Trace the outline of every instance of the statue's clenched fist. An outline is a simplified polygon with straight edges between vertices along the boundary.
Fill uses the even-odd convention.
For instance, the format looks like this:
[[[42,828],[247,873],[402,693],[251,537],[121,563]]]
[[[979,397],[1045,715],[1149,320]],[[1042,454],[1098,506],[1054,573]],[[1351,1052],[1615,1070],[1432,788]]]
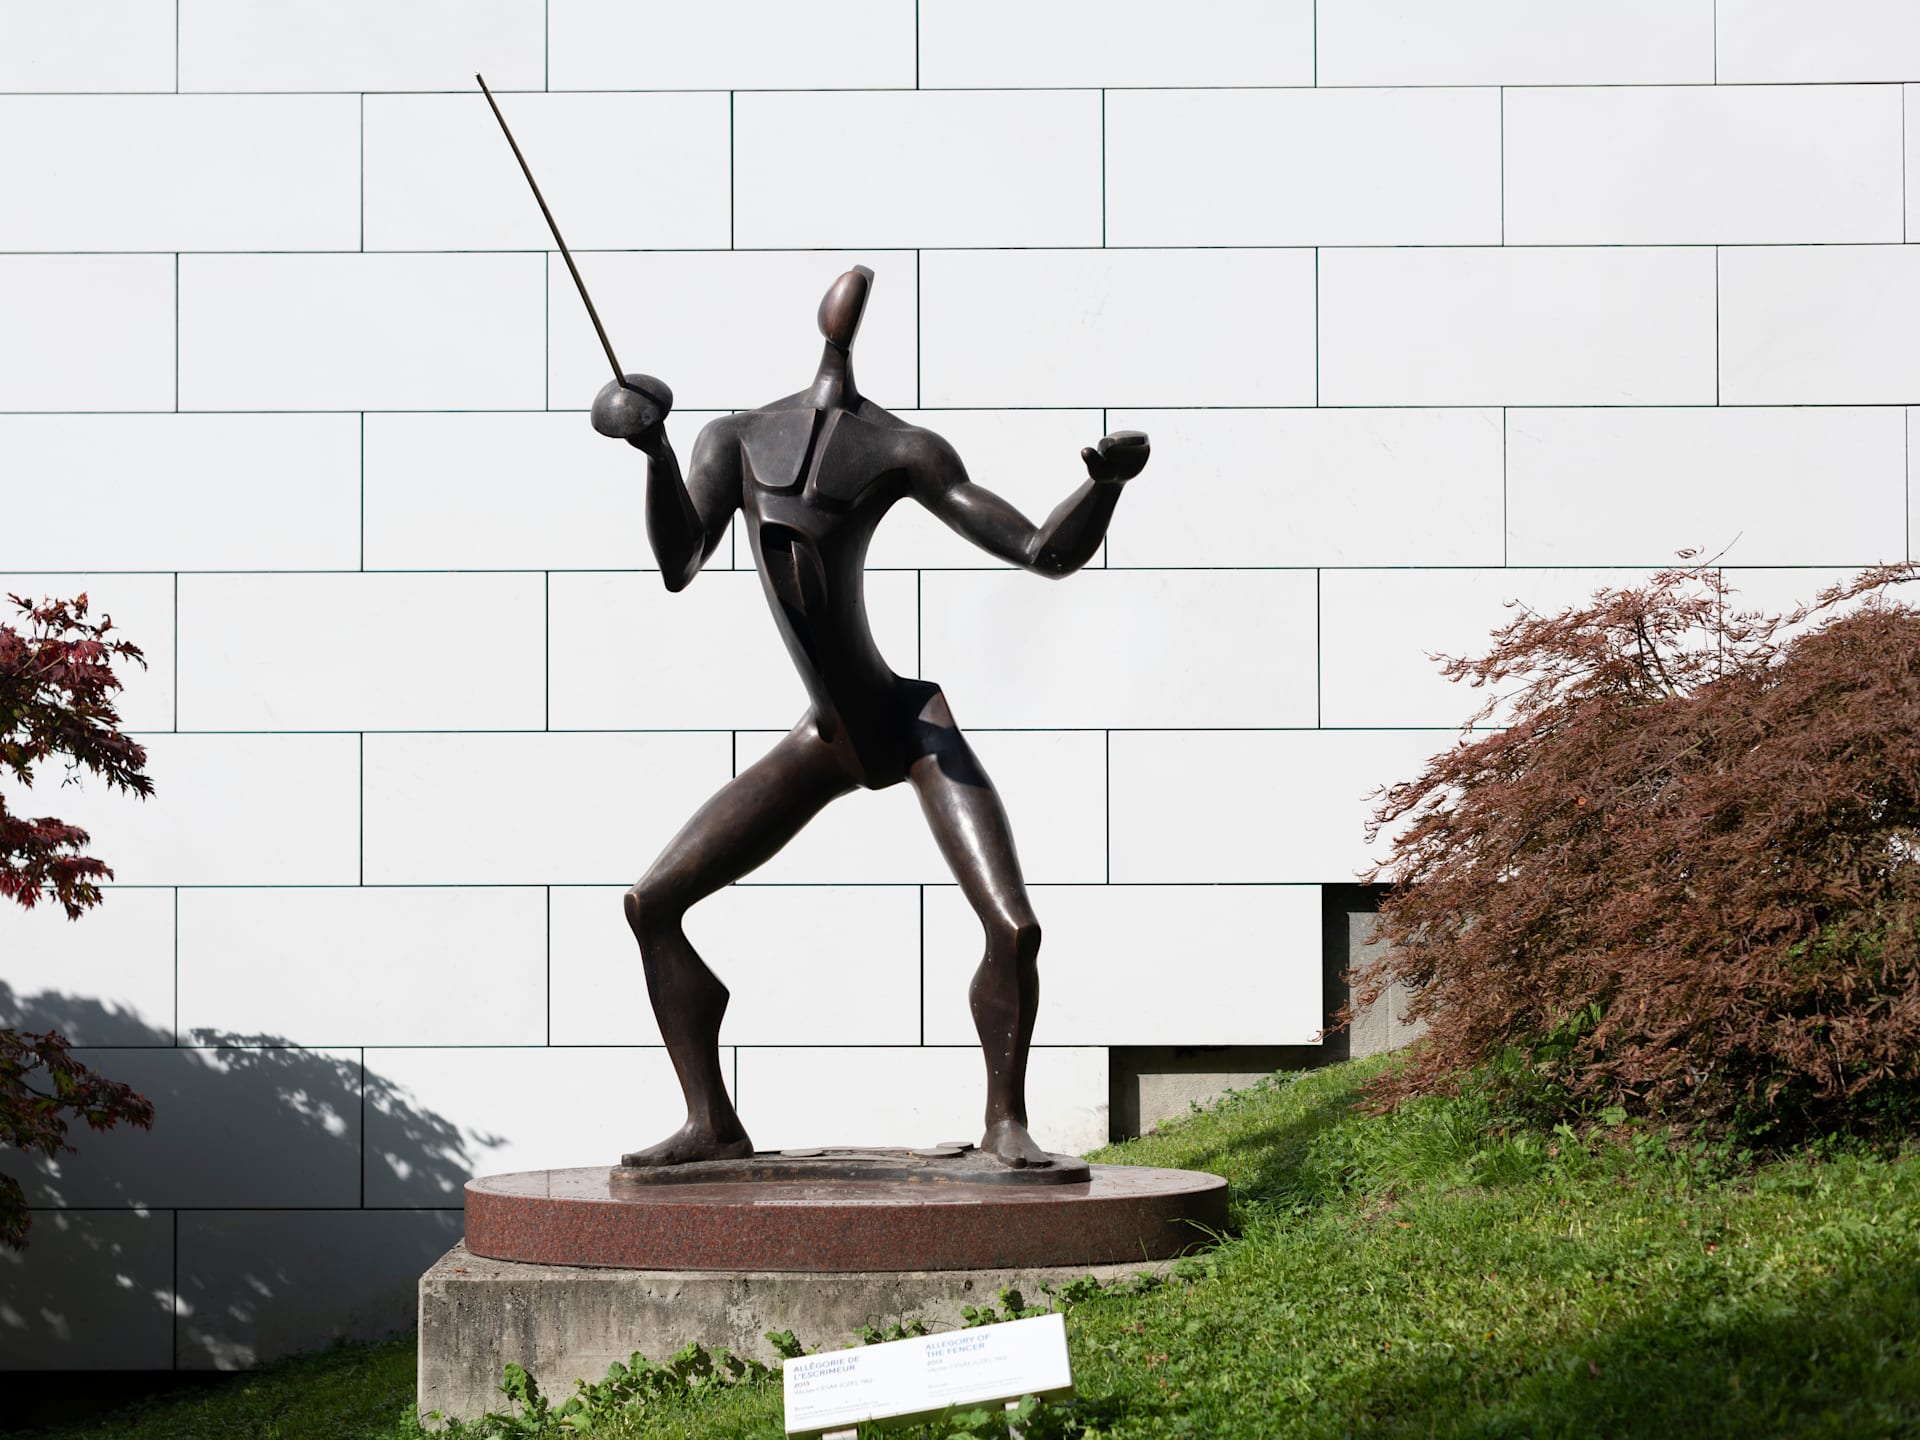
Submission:
[[[1094,480],[1119,485],[1138,475],[1147,463],[1150,453],[1149,437],[1143,432],[1127,430],[1109,434],[1098,442],[1097,446],[1084,448],[1081,453],[1089,474]]]
[[[661,427],[672,406],[672,392],[665,383],[652,376],[628,373],[621,382],[610,382],[599,391],[592,405],[591,422],[596,431],[610,437],[625,439],[642,449],[661,432]]]

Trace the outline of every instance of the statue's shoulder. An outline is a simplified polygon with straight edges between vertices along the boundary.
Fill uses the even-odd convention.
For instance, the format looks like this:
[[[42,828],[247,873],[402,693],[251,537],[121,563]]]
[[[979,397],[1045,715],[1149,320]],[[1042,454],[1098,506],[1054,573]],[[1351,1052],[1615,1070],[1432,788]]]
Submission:
[[[935,431],[904,419],[869,402],[864,402],[857,414],[858,418],[877,433],[877,437],[896,463],[905,466],[926,464],[952,453],[952,446]]]
[[[729,443],[738,439],[742,432],[741,421],[746,417],[739,413],[729,413],[714,417],[701,426],[699,432],[699,442],[703,444]]]

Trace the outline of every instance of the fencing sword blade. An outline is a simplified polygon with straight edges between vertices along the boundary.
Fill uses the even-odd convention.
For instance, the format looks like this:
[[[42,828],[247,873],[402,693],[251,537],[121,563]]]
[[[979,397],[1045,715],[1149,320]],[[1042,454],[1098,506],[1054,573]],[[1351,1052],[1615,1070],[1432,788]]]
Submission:
[[[529,185],[571,275],[618,383],[624,388],[627,383],[608,336],[568,247],[494,96],[481,75],[476,73],[476,79]]]

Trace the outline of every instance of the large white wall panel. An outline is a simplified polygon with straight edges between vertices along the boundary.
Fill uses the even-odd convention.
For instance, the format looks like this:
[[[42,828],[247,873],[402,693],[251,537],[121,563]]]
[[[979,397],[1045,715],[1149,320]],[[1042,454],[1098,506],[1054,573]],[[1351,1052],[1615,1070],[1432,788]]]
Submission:
[[[1034,1035],[1038,1044],[1246,1044],[1309,1043],[1323,1023],[1320,892],[1317,886],[1119,886],[1037,887],[1031,898],[1043,932],[1039,961],[1043,999]],[[982,956],[982,936],[958,890],[944,887],[927,890],[927,1044],[977,1044],[967,1000],[968,983]]]
[[[180,408],[201,410],[468,409],[544,408],[545,256],[528,254],[346,255],[221,254],[180,257]]]
[[[187,889],[180,893],[178,985],[181,1031],[265,1036],[305,1047],[348,1044],[537,1045],[546,1041],[547,896],[541,888],[458,887]]]
[[[900,418],[946,437],[960,456],[970,479],[1012,503],[1038,525],[1084,481],[1087,473],[1079,452],[1104,434],[1103,413],[1096,410],[900,411]],[[970,543],[909,498],[896,505],[880,529],[868,554],[868,568],[1008,568],[1007,563]],[[1099,555],[1090,564],[1105,564]]]
[[[103,92],[170,91],[175,88],[175,7],[152,0],[102,0],[82,6],[44,5],[18,0],[0,9],[0,92]]]
[[[967,730],[968,742],[1002,798],[1026,880],[1042,883],[1098,882],[1106,877],[1106,738],[1100,731]],[[933,839],[910,782],[879,792],[857,791],[832,803],[784,850],[749,878],[753,884],[886,884],[949,883],[952,876]],[[741,732],[736,745],[741,769],[770,747],[776,736]],[[969,712],[963,695],[952,702],[963,722]]]
[[[468,89],[477,70],[497,89],[536,89],[544,87],[544,7],[540,0],[281,0],[266,6],[247,0],[177,0],[180,90],[358,91],[392,89]]]
[[[912,1045],[920,1040],[921,898],[918,886],[730,886],[689,912],[684,932],[732,994],[721,1034],[728,1045],[876,1044]],[[659,1044],[660,1036],[649,1001],[638,949],[623,914],[623,889],[555,887],[552,892],[552,1043],[559,1045]]]
[[[1903,80],[1920,73],[1920,9],[1906,0],[1717,0],[1718,80],[1723,83]]]
[[[746,1127],[760,1149],[834,1145],[922,1146],[948,1140],[977,1140],[982,1135],[986,1077],[976,1040],[951,1047],[741,1047],[737,1101]],[[1027,1085],[1030,1128],[1038,1143],[1056,1153],[1080,1154],[1105,1142],[1108,1123],[1107,1055],[1104,1048],[1039,1047],[1032,1052]]]
[[[810,252],[593,254],[576,257],[623,366],[659,376],[673,389],[676,406],[711,409],[756,407],[809,386],[823,345],[816,318],[820,298],[839,275],[858,262],[876,271],[876,281],[858,338],[857,367],[862,390],[890,410],[917,404],[917,313],[915,260],[909,252]],[[554,407],[585,410],[610,377],[606,359],[557,253],[550,272],[551,402]],[[697,428],[669,421],[669,431],[685,460]]]
[[[1920,321],[1920,247],[1885,245],[1733,248],[1719,257],[1721,400],[1728,405],[1904,403],[1920,397],[1920,350],[1912,342]]]
[[[1600,587],[1641,583],[1647,570],[1329,570],[1321,576],[1321,725],[1335,728],[1400,727],[1451,729],[1462,725],[1488,698],[1487,691],[1444,679],[1435,656],[1483,657],[1491,648],[1490,634],[1514,621],[1524,609],[1548,616],[1584,602]],[[1379,643],[1386,633],[1395,637],[1391,646]],[[1500,712],[1488,724],[1504,723]]]
[[[1320,254],[1320,403],[1334,405],[1642,404],[1711,403],[1714,397],[1714,252],[1698,248],[1433,249],[1336,249]]]
[[[180,727],[190,730],[526,729],[544,724],[545,616],[543,575],[507,574],[227,574],[181,576]]]
[[[1111,566],[1489,565],[1501,563],[1502,423],[1498,410],[1479,409],[1113,410],[1112,425],[1148,431],[1156,451],[1147,471],[1129,485],[1109,534],[1107,549]]]
[[[879,246],[1083,246],[1101,243],[1101,96],[1084,91],[747,93],[736,97],[734,108],[735,243],[744,248]],[[887,175],[886,184],[838,184],[839,166],[821,167],[815,156],[858,156],[858,175]],[[795,136],[806,136],[807,157],[795,162]]]
[[[869,89],[915,85],[914,10],[893,0],[836,0],[799,7],[784,0],[706,0],[695,6],[668,0],[547,0],[551,90]],[[800,159],[825,159],[803,149]]]
[[[355,415],[123,415],[0,416],[0,470],[86,499],[91,512],[112,520],[96,525],[19,524],[0,531],[0,568],[69,569],[83,564],[102,570],[352,569],[359,561],[360,423]]]
[[[631,447],[595,433],[583,411],[479,414],[391,413],[365,417],[365,562],[368,569],[654,569],[643,523],[647,459]],[[690,452],[690,436],[709,416],[681,411],[674,421],[675,441]],[[724,541],[706,565],[709,570],[731,567],[731,546]]]
[[[1107,243],[1113,245],[1353,245],[1498,243],[1501,219],[1500,95],[1493,89],[1207,90],[1120,91],[1108,96],[1105,138]]]
[[[729,232],[728,96],[707,94],[516,95],[500,98],[501,108],[571,248],[727,248]],[[378,250],[543,250],[553,246],[550,232],[478,87],[462,95],[369,95],[365,101],[365,245]],[[618,152],[651,136],[643,173],[626,176]]]
[[[93,255],[37,254],[0,257],[0,411],[154,411],[176,409],[176,258],[172,255]]]
[[[0,97],[0,133],[10,140],[0,151],[0,188],[10,199],[0,214],[0,250],[353,249],[360,243],[360,126],[358,101],[352,96],[76,96]],[[73,186],[76,173],[88,176],[86,187]]]
[[[600,573],[553,575],[550,584],[551,725],[557,729],[707,729],[791,727],[811,703],[777,632],[757,573],[721,570],[677,594],[667,591],[657,573]],[[869,575],[866,585],[868,611],[880,651],[898,673],[916,674],[917,587],[911,574]]]
[[[142,650],[145,664],[114,660],[111,671],[124,687],[111,698],[124,731],[155,731],[175,729],[175,583],[172,574],[86,574],[37,572],[0,575],[0,623],[19,630],[27,623],[10,598],[17,595],[31,603],[53,600],[75,601],[84,595],[88,602],[88,618],[92,623],[113,622],[107,640],[127,640]],[[66,762],[58,760],[39,766],[35,803],[58,810]]]
[[[1318,83],[1329,86],[1358,85],[1613,84],[1708,83],[1714,78],[1714,0],[1446,0],[1317,0]]]
[[[1174,24],[1171,12],[1153,0],[1053,0],[1041,7],[1014,0],[923,0],[918,7],[921,55],[920,84],[930,87],[1111,86],[1297,86],[1313,84],[1313,0],[1187,0]]]
[[[1505,237],[1508,244],[1882,242],[1902,239],[1903,117],[1898,86],[1684,86],[1517,89],[1505,94]]]
[[[1054,586],[1022,573],[954,572],[926,574],[922,582],[924,675],[949,689],[958,720],[987,727],[1054,725],[1081,727],[1221,727],[1313,724],[1314,576],[1306,571],[1085,571]]]
[[[356,884],[358,876],[360,810],[358,740],[353,735],[143,734],[134,736],[146,747],[155,794],[149,801],[105,789],[94,780],[57,791],[59,817],[91,832],[91,852],[111,866],[120,885]],[[8,786],[8,807],[18,807],[18,791]]]
[[[363,1069],[359,1050],[323,1051],[265,1046],[224,1046],[217,1048],[87,1048],[74,1051],[81,1064],[130,1086],[154,1104],[154,1123],[149,1131],[124,1125],[87,1137],[56,1164],[13,1150],[0,1152],[0,1169],[20,1179],[30,1204],[38,1207],[358,1206]],[[231,1163],[235,1154],[245,1155],[246,1164]]]
[[[1920,212],[1920,193],[1917,193],[1916,179],[1920,177],[1920,85],[1909,84],[1902,87],[1903,99],[1905,158],[1904,184],[1907,197],[1904,214],[1903,241],[1913,237],[1916,212]]]
[[[1663,566],[1683,547],[1736,564],[1772,565],[1861,563],[1899,557],[1906,517],[1906,415],[1900,408],[1705,408],[1509,411],[1507,507],[1510,561],[1517,565],[1636,563]]]
[[[366,1203],[370,1206],[458,1207],[463,1204],[462,1186],[473,1176],[535,1169],[617,1164],[621,1155],[664,1137],[682,1123],[686,1111],[664,1048],[541,1047],[511,1050],[449,1047],[368,1049]],[[732,1069],[732,1050],[721,1050],[723,1071]]]
[[[1387,851],[1385,839],[1369,845],[1365,833],[1377,789],[1417,776],[1428,757],[1454,743],[1453,733],[1410,730],[1290,730],[1230,732],[1138,731],[1112,736],[1113,878],[1114,882],[1202,884],[1228,882],[1350,883]]]
[[[58,904],[44,898],[32,911],[10,904],[0,911],[0,1026],[32,1031],[56,1029],[77,1045],[169,1045],[175,1039],[175,902],[173,890],[111,887],[102,903],[71,922]]]
[[[121,1209],[96,1211],[43,1211],[33,1216],[28,1249],[0,1251],[0,1332],[5,1335],[7,1367],[22,1370],[168,1369],[172,1366],[174,1319],[174,1213]]]
[[[730,775],[731,737],[725,734],[379,734],[365,737],[365,884],[627,883],[660,850],[686,817]]]
[[[1310,250],[1279,250],[947,251],[925,253],[922,263],[922,402],[927,406],[1280,405],[1313,403],[1314,256]]]

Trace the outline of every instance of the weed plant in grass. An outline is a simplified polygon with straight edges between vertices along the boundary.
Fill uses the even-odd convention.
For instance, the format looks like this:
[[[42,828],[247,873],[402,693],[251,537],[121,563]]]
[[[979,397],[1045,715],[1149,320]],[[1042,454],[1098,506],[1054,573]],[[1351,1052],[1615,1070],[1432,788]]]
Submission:
[[[1028,1436],[1219,1437],[1223,1440],[1320,1440],[1335,1437],[1631,1437],[1920,1436],[1920,1150],[1845,1148],[1760,1160],[1727,1150],[1679,1149],[1649,1130],[1545,1131],[1505,1121],[1485,1092],[1411,1101],[1385,1117],[1355,1109],[1359,1089],[1389,1062],[1365,1061],[1271,1082],[1094,1159],[1214,1170],[1234,1182],[1233,1234],[1150,1291],[1082,1298],[1067,1318],[1078,1396],[1032,1416]],[[216,1419],[216,1397],[195,1398],[197,1429],[156,1407],[140,1426],[59,1432],[48,1440],[329,1436],[395,1440],[417,1436],[390,1379],[353,1396],[355,1420],[325,1355],[296,1370],[252,1377],[253,1399]],[[701,1388],[659,1398],[590,1432],[612,1438],[780,1436],[778,1383]],[[1006,1433],[994,1417],[924,1429],[923,1435]],[[399,1351],[374,1349],[368,1365],[399,1364]],[[808,1337],[810,1344],[846,1344],[852,1337]]]

